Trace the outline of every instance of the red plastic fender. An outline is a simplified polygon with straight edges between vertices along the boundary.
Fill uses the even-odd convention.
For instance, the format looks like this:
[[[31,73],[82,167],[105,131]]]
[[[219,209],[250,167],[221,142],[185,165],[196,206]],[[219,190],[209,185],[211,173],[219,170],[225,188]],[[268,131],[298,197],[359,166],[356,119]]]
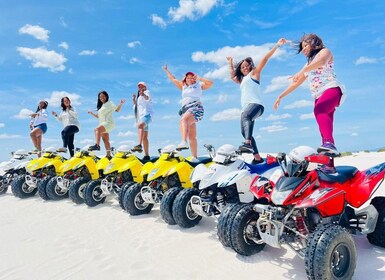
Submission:
[[[345,193],[343,190],[335,188],[330,188],[319,188],[310,195],[305,198],[296,204],[296,208],[316,208],[319,212],[322,217],[327,217],[337,215],[342,213],[344,209],[345,203]]]

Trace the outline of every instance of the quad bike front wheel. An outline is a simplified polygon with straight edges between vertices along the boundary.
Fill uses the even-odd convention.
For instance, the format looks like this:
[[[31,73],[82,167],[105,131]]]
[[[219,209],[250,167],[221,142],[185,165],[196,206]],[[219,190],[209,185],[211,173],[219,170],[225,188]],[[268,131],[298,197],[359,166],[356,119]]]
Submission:
[[[97,181],[92,181],[88,183],[84,190],[84,200],[86,204],[90,207],[94,207],[102,203],[106,200],[106,196],[104,194],[102,189],[101,188],[101,181],[99,180],[95,180]]]
[[[50,199],[47,194],[46,189],[48,183],[52,177],[51,176],[47,176],[40,180],[38,181],[37,186],[38,193],[40,197],[44,200],[48,200]]]
[[[161,201],[160,206],[160,213],[162,218],[167,224],[171,225],[175,225],[176,223],[173,216],[173,212],[172,210],[175,199],[180,191],[182,189],[178,187],[174,187],[165,192]]]
[[[123,202],[124,208],[130,215],[134,216],[138,215],[147,214],[151,211],[154,205],[155,204],[148,203],[143,200],[141,193],[142,185],[138,183],[135,184],[130,186],[127,190],[125,194]]]
[[[227,231],[228,228],[232,228],[227,226],[230,222],[232,225],[232,223],[236,215],[240,208],[243,204],[239,203],[230,203],[232,204],[227,204],[224,209],[220,215],[218,219],[217,228],[217,235],[219,240],[224,247],[229,247],[231,242],[230,241],[230,232]]]
[[[175,199],[174,205],[172,210],[175,221],[179,226],[185,228],[189,228],[193,227],[198,224],[202,220],[202,216],[196,213],[192,208],[190,200],[193,195],[199,195],[199,190],[192,188],[182,190]]]
[[[80,177],[71,182],[68,193],[69,193],[69,196],[72,201],[77,204],[81,204],[84,203],[84,190],[87,184],[88,182],[89,184],[90,179],[85,177]]]
[[[14,181],[12,182],[11,187],[12,192],[16,198],[17,197],[22,198],[22,199],[34,196],[36,194],[37,190],[37,188],[32,188],[26,184],[25,179],[25,175],[21,175],[17,177],[16,177]]]
[[[367,235],[368,241],[372,244],[381,247],[385,248],[385,197],[377,197],[373,199],[372,203],[373,205],[377,210],[379,214],[374,232],[371,233]]]
[[[311,236],[310,236],[306,250],[305,261],[305,268],[308,279],[313,280],[346,279],[352,279],[356,265],[356,250],[353,238],[345,229],[338,225],[331,224],[318,226]]]
[[[232,223],[227,222],[227,230],[230,234],[230,245],[237,253],[241,255],[248,256],[253,255],[259,252],[264,248],[266,244],[262,242],[256,225],[259,218],[259,213],[253,210],[253,205],[245,204],[240,206],[238,211],[235,215],[234,219]]]
[[[3,182],[3,180],[0,180],[0,195],[6,193],[8,189],[8,185]]]
[[[69,196],[68,191],[66,188],[65,190],[60,187],[57,182],[57,176],[55,176],[50,179],[47,184],[46,189],[47,196],[52,200],[60,200],[68,197]]]
[[[125,194],[129,187],[133,185],[134,184],[136,183],[131,181],[129,182],[124,183],[120,190],[118,194],[118,199],[120,207],[124,210],[125,210],[123,203],[124,198]]]

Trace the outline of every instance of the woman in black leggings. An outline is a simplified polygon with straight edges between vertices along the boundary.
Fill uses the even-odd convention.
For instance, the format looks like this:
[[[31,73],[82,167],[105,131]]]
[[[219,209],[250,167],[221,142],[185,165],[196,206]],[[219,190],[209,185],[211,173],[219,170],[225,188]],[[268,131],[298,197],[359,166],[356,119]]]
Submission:
[[[80,122],[79,124],[77,113],[75,109],[71,105],[71,100],[67,97],[62,97],[61,102],[62,111],[59,116],[56,112],[52,112],[52,113],[58,121],[62,121],[64,128],[61,133],[63,144],[63,148],[59,148],[58,151],[63,152],[67,152],[67,147],[68,147],[71,158],[74,154],[74,137],[75,133],[79,132]]]

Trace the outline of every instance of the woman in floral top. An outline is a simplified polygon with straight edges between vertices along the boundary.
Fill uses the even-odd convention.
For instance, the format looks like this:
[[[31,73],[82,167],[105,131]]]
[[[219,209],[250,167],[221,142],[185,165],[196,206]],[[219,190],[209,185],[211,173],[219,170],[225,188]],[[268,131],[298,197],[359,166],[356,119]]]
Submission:
[[[334,113],[336,109],[343,100],[344,96],[344,86],[336,79],[336,75],[334,71],[334,60],[331,51],[324,46],[322,39],[315,34],[309,34],[303,36],[298,46],[298,53],[302,52],[307,58],[307,62],[303,68],[292,77],[292,82],[278,97],[274,104],[274,109],[277,109],[282,98],[291,93],[307,79],[310,84],[310,89],[312,96],[315,100],[314,113],[322,138],[322,144],[317,150],[319,153],[324,152],[336,156],[340,155],[335,146],[333,135],[333,125]]]

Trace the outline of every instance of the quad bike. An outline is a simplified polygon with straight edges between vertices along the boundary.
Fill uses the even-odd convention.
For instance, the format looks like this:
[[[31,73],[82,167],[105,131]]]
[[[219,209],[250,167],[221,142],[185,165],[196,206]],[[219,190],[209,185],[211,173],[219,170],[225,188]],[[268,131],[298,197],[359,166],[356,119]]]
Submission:
[[[33,159],[30,152],[21,149],[11,153],[12,157],[9,161],[2,162],[0,165],[0,170],[3,170],[0,174],[0,194],[6,193],[13,180],[18,176],[26,173],[26,166],[29,161]]]
[[[302,146],[291,151],[287,160],[285,154],[280,154],[277,158],[285,175],[279,179],[273,188],[267,184],[251,184],[251,190],[257,198],[268,193],[271,199],[271,204],[245,205],[237,210],[233,220],[228,222],[227,226],[230,233],[230,246],[241,255],[251,255],[260,251],[266,244],[278,248],[286,244],[305,260],[305,270],[309,279],[349,279],[353,276],[356,265],[356,251],[354,242],[351,234],[365,234],[370,243],[385,248],[385,187],[384,183],[385,169],[385,162],[365,170],[361,171],[352,166],[335,166],[335,172],[329,174],[321,165],[333,166],[333,159],[327,155],[319,154],[309,155],[310,149]]]
[[[28,162],[26,166],[26,173],[18,176],[12,181],[11,188],[14,196],[21,198],[26,198],[34,196],[38,190],[44,190],[47,183],[56,173],[59,169],[65,159],[59,155],[54,147],[49,147],[44,150],[42,157],[34,159]],[[47,194],[39,194],[43,196]]]
[[[79,204],[84,203],[84,191],[88,183],[89,184],[100,180],[104,177],[103,172],[109,163],[109,159],[106,157],[99,158],[99,157],[95,155],[93,151],[89,151],[89,146],[86,146],[77,155],[81,160],[72,168],[71,172],[72,180],[67,181],[67,183],[63,183],[63,187],[62,191],[64,192],[68,190],[68,194],[70,198],[74,203]],[[114,151],[112,147],[111,149],[112,153]]]
[[[143,176],[140,172],[142,167],[145,162],[141,160],[133,154],[131,149],[126,144],[118,148],[116,153],[104,170],[104,179],[90,182],[86,187],[84,191],[84,196],[85,202],[88,206],[93,207],[105,201],[106,197],[112,193],[118,196],[124,184],[131,185],[135,182],[138,183],[143,183]],[[158,158],[151,158],[150,162],[156,161]]]
[[[197,187],[182,190],[176,197],[173,206],[172,211],[175,222],[180,226],[184,228],[189,228],[198,224],[203,217],[219,216],[227,205],[237,203],[252,203],[255,199],[253,195],[248,189],[252,180],[258,174],[263,174],[268,177],[276,171],[281,172],[278,163],[267,163],[266,161],[260,164],[254,165],[246,163],[240,156],[240,152],[232,145],[226,144],[219,148],[213,159],[214,163],[208,167],[202,164],[198,165],[195,169],[191,177],[191,182],[198,182]]]
[[[195,163],[189,161],[181,156],[179,152],[174,145],[168,145],[161,150],[159,159],[151,166],[151,171],[147,176],[145,184],[136,183],[128,187],[125,193],[123,201],[124,209],[131,215],[139,215],[149,213],[155,204],[160,203],[166,191],[173,188],[192,188],[192,183],[189,178],[192,171],[195,166],[200,163],[208,163],[212,160],[209,157],[199,158],[199,162]]]

